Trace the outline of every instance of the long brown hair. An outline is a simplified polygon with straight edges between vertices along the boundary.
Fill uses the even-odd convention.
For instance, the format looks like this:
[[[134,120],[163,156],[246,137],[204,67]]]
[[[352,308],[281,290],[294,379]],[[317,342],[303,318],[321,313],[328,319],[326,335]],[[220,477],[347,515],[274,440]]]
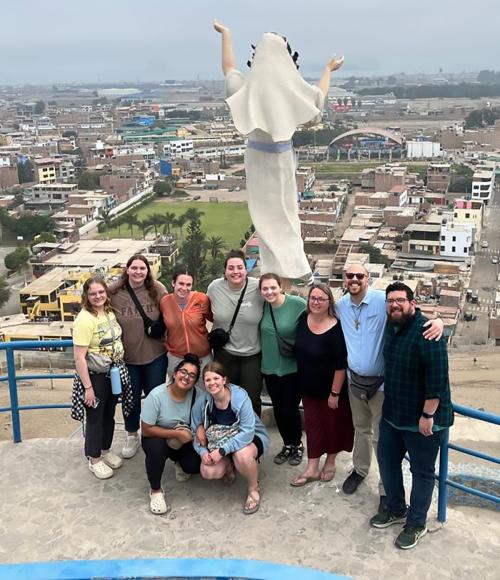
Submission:
[[[158,306],[159,300],[158,291],[152,274],[150,265],[146,257],[141,254],[135,254],[129,258],[123,271],[120,279],[116,287],[116,290],[124,287],[129,281],[127,270],[135,260],[140,260],[146,265],[147,273],[144,283],[144,285],[147,290],[150,297],[154,304]]]
[[[97,311],[94,308],[89,302],[88,293],[89,289],[92,284],[98,284],[102,286],[106,292],[106,301],[104,307],[105,312],[112,312],[110,299],[109,294],[109,290],[107,285],[103,278],[99,277],[89,277],[85,282],[83,286],[81,303],[83,308],[91,313],[96,316],[98,315]]]

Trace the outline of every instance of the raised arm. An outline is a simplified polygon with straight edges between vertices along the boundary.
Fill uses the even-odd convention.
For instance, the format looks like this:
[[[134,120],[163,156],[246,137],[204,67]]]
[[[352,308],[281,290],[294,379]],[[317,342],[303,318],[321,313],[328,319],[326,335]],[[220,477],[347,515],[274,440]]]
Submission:
[[[323,93],[325,97],[327,97],[329,89],[331,74],[334,71],[338,69],[342,66],[344,61],[344,57],[339,58],[334,58],[330,60],[327,64],[319,81],[317,86]]]
[[[222,58],[221,62],[224,75],[226,75],[232,70],[236,67],[236,62],[234,54],[233,46],[229,28],[224,26],[216,20],[213,21],[213,26],[216,31],[221,34],[221,44]]]

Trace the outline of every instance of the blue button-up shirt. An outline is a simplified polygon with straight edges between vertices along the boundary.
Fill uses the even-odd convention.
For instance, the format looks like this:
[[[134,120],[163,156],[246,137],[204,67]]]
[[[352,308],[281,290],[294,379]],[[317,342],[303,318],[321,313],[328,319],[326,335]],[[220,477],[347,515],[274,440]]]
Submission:
[[[386,311],[385,292],[369,288],[360,306],[355,304],[348,293],[336,302],[336,313],[341,322],[348,353],[348,368],[363,376],[384,376],[384,362],[383,351],[387,316]]]

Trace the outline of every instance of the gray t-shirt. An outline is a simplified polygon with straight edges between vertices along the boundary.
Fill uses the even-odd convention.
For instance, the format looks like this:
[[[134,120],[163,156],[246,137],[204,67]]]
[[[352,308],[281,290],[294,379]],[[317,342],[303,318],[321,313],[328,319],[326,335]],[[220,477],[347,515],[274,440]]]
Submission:
[[[250,356],[260,352],[260,342],[259,325],[263,311],[263,299],[260,292],[258,279],[248,276],[248,285],[231,334],[230,340],[223,348],[232,354],[242,356]],[[214,318],[213,329],[220,328],[228,330],[242,290],[232,290],[224,278],[220,278],[213,281],[208,287],[207,294],[210,299]]]
[[[149,425],[156,425],[164,428],[171,429],[175,428],[179,423],[184,423],[190,425],[191,418],[190,415],[193,392],[191,389],[187,394],[185,400],[181,402],[174,401],[171,397],[169,388],[164,383],[154,388],[145,399],[141,415],[141,420]]]

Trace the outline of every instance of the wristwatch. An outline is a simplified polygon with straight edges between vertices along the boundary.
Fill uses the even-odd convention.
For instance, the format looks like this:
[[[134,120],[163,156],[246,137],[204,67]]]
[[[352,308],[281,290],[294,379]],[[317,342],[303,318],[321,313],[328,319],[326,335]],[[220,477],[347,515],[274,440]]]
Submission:
[[[424,411],[423,410],[422,415],[425,419],[430,419],[434,418],[435,413],[429,414]]]
[[[219,453],[221,457],[224,457],[226,454],[226,452],[223,447],[220,447],[218,450]]]
[[[340,396],[340,393],[335,392],[332,390],[330,394],[332,397],[336,397],[335,398]]]

